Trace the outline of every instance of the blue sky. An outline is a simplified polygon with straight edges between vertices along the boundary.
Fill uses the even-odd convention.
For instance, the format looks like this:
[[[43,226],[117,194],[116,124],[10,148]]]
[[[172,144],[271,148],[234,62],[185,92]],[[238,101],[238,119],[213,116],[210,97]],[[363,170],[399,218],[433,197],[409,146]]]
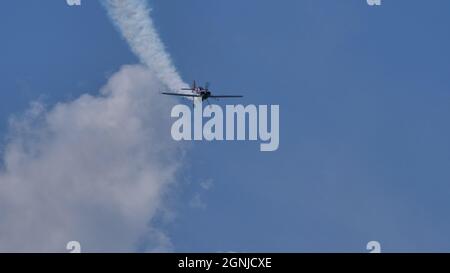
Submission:
[[[265,251],[314,252],[337,251],[365,252],[366,242],[379,240],[384,251],[450,251],[448,210],[450,203],[450,126],[449,57],[450,39],[447,28],[450,22],[448,1],[383,1],[382,7],[370,7],[362,0],[345,1],[309,0],[261,1],[151,0],[152,17],[166,47],[184,80],[210,81],[213,89],[245,94],[242,104],[280,104],[280,148],[277,152],[261,153],[257,142],[195,142],[187,154],[188,163],[179,174],[178,182],[169,199],[174,219],[158,219],[158,225],[170,237],[176,251]],[[122,64],[131,64],[139,62],[110,22],[104,10],[97,1],[84,1],[82,7],[68,7],[63,0],[42,2],[19,0],[4,2],[0,13],[0,31],[2,35],[0,73],[0,132],[5,136],[8,117],[24,112],[31,100],[41,99],[49,105],[62,101],[69,101],[84,93],[94,94]],[[201,188],[204,181],[210,181],[210,189]]]

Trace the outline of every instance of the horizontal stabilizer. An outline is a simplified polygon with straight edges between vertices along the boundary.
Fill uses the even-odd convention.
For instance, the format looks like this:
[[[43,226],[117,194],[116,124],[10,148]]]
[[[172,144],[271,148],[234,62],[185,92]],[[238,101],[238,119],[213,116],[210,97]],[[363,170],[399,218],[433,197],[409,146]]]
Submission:
[[[176,93],[162,92],[162,94],[167,95],[176,96],[191,97],[200,97],[199,95],[191,94]]]

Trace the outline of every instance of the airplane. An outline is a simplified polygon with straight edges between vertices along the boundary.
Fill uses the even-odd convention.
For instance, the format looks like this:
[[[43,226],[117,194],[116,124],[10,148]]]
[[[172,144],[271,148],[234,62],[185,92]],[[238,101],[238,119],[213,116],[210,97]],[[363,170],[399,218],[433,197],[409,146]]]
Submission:
[[[197,86],[196,81],[194,80],[191,88],[182,88],[179,90],[188,90],[192,92],[192,94],[180,93],[162,92],[162,94],[167,95],[176,96],[191,97],[195,99],[195,98],[199,98],[203,101],[207,100],[209,103],[208,99],[211,98],[219,99],[220,98],[241,98],[244,96],[240,95],[213,95],[211,91],[209,89],[209,83],[207,82],[204,87],[200,86]]]

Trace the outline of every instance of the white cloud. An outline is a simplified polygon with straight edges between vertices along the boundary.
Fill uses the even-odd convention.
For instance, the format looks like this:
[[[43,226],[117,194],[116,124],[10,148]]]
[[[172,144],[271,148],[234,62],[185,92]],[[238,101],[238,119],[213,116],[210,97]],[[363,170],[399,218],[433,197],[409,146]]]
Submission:
[[[134,251],[142,236],[149,238],[149,250],[167,250],[171,244],[166,236],[149,222],[162,205],[162,197],[170,184],[174,181],[176,171],[180,163],[180,152],[168,136],[169,124],[162,122],[164,104],[157,91],[163,84],[145,67],[137,65],[124,67],[111,78],[98,97],[85,95],[70,103],[60,103],[48,112],[39,104],[35,104],[24,117],[11,122],[12,130],[5,154],[5,168],[0,174],[0,251],[63,251],[67,242],[71,240],[80,240],[84,251]]]
[[[176,172],[181,163],[183,151],[171,141],[169,119],[166,115],[169,99],[160,97],[159,91],[168,87],[174,89],[185,85],[176,71],[152,23],[145,0],[102,0],[111,18],[134,52],[144,65],[125,66],[111,77],[99,96],[84,95],[72,102],[58,104],[49,110],[36,102],[22,118],[11,119],[11,131],[4,155],[4,167],[0,172],[0,251],[65,251],[66,243],[73,240],[80,241],[83,251],[166,251],[172,248],[170,239],[151,223],[158,211],[166,211],[164,200],[169,185],[174,182]]]
[[[171,249],[170,239],[153,225],[152,221],[159,211],[164,211],[164,197],[170,184],[174,182],[176,172],[182,161],[182,150],[169,138],[170,126],[167,113],[169,98],[161,98],[159,91],[168,87],[174,89],[185,85],[176,71],[152,23],[145,0],[102,0],[111,18],[134,52],[144,65],[125,66],[111,77],[98,96],[84,95],[72,102],[58,104],[49,110],[36,102],[23,117],[12,119],[10,133],[4,154],[4,167],[0,172],[0,251],[65,251],[66,242],[74,240],[81,242],[83,251],[134,251],[138,249],[152,251],[166,251]]]

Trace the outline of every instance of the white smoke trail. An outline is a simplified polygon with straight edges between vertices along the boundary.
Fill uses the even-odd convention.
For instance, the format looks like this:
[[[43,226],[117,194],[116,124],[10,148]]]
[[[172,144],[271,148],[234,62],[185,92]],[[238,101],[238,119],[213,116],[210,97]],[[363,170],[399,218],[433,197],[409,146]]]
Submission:
[[[148,15],[145,0],[105,0],[110,15],[132,48],[146,66],[139,65],[125,66],[110,78],[99,96],[84,95],[71,102],[58,104],[48,111],[41,104],[36,104],[21,118],[11,120],[10,136],[3,157],[4,167],[0,171],[0,251],[53,252],[65,251],[66,242],[74,240],[81,242],[83,251],[132,251],[141,250],[166,251],[171,249],[171,243],[164,233],[156,228],[152,221],[159,210],[164,210],[164,197],[182,162],[180,154],[182,150],[173,143],[168,135],[171,118],[164,119],[164,111],[169,108],[168,99],[160,96],[157,92],[166,86],[174,89],[184,86],[163,47]]]
[[[168,53],[166,52],[163,44],[155,28],[152,20],[149,15],[150,10],[147,4],[146,0],[102,0],[103,3],[107,10],[110,17],[130,46],[132,50],[139,58],[141,62],[147,66],[153,72],[172,90],[178,90],[182,87],[188,86],[182,80],[175,68]]]

